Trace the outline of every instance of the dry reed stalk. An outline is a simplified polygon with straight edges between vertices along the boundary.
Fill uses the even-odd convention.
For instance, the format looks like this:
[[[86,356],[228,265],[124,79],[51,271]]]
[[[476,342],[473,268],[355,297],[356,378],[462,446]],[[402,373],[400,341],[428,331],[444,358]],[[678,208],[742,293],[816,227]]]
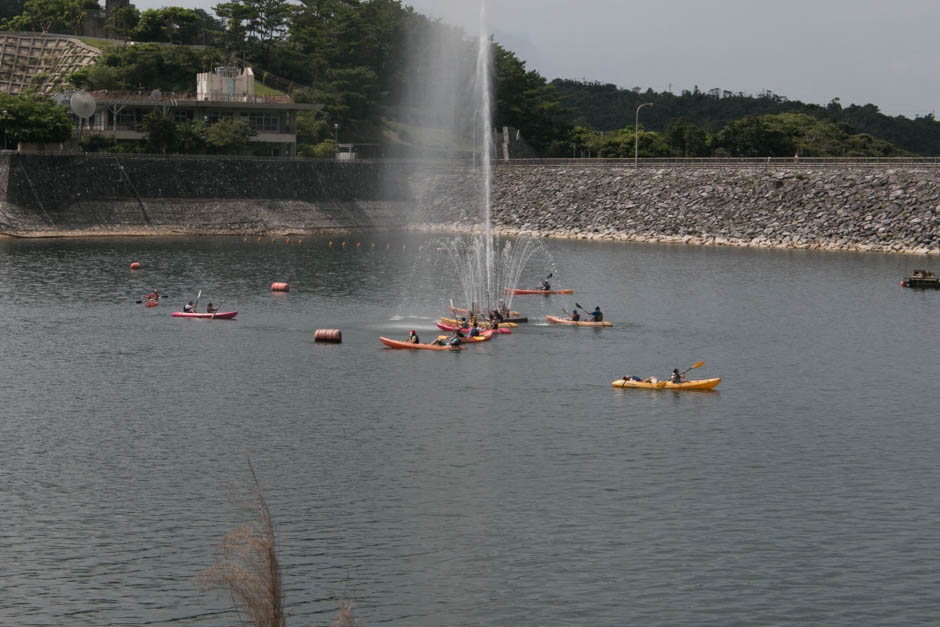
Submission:
[[[197,574],[196,583],[202,591],[217,589],[227,590],[231,593],[236,612],[247,615],[250,622],[258,627],[285,627],[286,623],[283,583],[278,559],[273,521],[249,457],[248,462],[254,485],[243,486],[246,498],[240,499],[230,493],[229,500],[257,512],[258,519],[254,522],[240,525],[224,536],[213,565]]]

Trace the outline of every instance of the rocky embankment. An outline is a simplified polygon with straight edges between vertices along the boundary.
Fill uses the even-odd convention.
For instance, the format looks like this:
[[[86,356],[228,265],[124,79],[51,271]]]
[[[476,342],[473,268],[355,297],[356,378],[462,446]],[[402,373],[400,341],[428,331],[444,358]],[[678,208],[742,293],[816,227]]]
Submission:
[[[888,169],[858,168],[674,168],[664,169],[550,167],[496,167],[492,202],[494,231],[506,234],[692,244],[940,254],[940,170],[933,168]]]

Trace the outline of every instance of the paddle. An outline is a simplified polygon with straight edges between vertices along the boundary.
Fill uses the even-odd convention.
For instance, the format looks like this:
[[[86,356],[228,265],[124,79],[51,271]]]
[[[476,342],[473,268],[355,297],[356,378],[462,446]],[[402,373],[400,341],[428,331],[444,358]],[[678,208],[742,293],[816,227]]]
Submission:
[[[146,298],[143,299],[134,301],[136,304],[140,304],[144,302],[145,302]],[[160,298],[165,296],[166,295],[161,293],[157,300]]]
[[[214,319],[214,318],[216,314],[219,310],[221,306],[224,302],[224,300],[220,300],[219,302],[219,306],[214,308],[214,310],[210,319]]]
[[[195,301],[192,309],[193,313],[197,313],[197,310],[198,302],[201,296],[201,288],[198,292],[197,297]]]
[[[684,377],[687,372],[693,369],[700,367],[704,364],[704,361],[698,361],[688,368],[681,372],[678,381],[675,381],[675,383],[680,383]]]
[[[591,317],[591,320],[593,320],[593,312],[591,312],[586,309],[579,304],[579,303],[575,302],[575,305]],[[599,321],[603,321],[603,317],[602,315]]]
[[[685,370],[680,374],[684,375],[691,369],[695,369],[702,366],[704,363],[704,361],[699,361],[694,364]]]
[[[546,277],[545,281],[548,281],[548,279],[552,278],[553,274],[554,273],[548,273],[550,274]],[[537,289],[544,291],[544,281],[543,284]]]

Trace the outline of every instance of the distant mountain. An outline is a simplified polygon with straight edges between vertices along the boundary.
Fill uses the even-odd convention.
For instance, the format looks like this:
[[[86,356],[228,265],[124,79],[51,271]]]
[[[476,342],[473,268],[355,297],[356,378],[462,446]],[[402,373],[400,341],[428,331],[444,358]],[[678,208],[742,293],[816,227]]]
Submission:
[[[612,84],[556,79],[550,83],[562,98],[566,111],[562,117],[568,124],[580,120],[597,130],[610,131],[634,126],[637,106],[644,103],[653,103],[653,107],[645,107],[640,114],[640,123],[645,129],[662,133],[677,119],[686,119],[713,135],[730,123],[745,117],[790,113],[806,114],[825,122],[846,125],[849,132],[869,134],[909,152],[926,156],[940,156],[940,123],[931,115],[910,119],[903,116],[892,117],[882,114],[874,104],[841,106],[837,98],[826,106],[805,103],[768,92],[754,96],[716,89],[704,92],[697,89],[683,91],[680,95],[662,92],[621,89]]]

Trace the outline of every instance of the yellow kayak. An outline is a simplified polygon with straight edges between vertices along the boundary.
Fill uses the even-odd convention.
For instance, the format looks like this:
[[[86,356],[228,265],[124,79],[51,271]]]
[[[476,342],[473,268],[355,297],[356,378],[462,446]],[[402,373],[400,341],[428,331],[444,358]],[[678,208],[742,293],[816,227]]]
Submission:
[[[667,381],[649,382],[651,381],[639,381],[620,379],[612,382],[612,387],[625,388],[686,390],[691,389],[701,390],[713,388],[719,384],[721,380],[720,378],[710,378],[712,379],[690,380],[684,381],[678,384]]]
[[[447,324],[458,326],[460,323],[460,321],[453,318],[441,317],[441,321]],[[499,328],[517,328],[519,324],[511,322],[504,322],[498,324]],[[477,326],[482,329],[484,328],[481,323]]]
[[[595,322],[591,320],[580,320],[576,321],[555,316],[547,315],[546,318],[548,322],[556,324],[584,326],[599,327],[613,327],[612,323],[608,321]]]

